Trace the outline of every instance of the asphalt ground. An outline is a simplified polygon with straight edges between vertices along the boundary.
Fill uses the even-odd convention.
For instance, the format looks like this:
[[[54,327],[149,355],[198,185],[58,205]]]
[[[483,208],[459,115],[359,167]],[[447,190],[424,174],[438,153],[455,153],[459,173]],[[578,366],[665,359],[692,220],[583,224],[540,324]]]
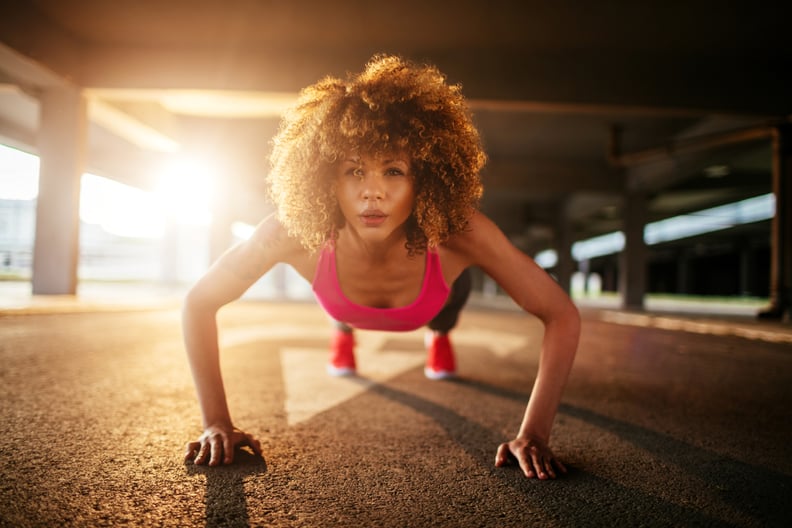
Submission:
[[[542,329],[539,322],[514,310],[468,307],[455,333],[460,377],[454,381],[432,382],[423,377],[422,333],[358,332],[358,378],[334,379],[323,374],[330,325],[313,302],[246,302],[226,306],[220,314],[223,370],[235,424],[261,438],[264,459],[241,450],[235,465],[217,468],[198,467],[182,461],[183,445],[200,434],[199,412],[181,341],[179,308],[176,304],[43,309],[0,311],[0,526],[296,526],[300,527],[519,526],[792,526],[792,329],[787,325],[761,325],[748,319],[639,314],[586,309],[579,353],[555,423],[551,445],[571,471],[556,481],[527,480],[516,468],[493,468],[496,446],[516,433],[537,368]]]

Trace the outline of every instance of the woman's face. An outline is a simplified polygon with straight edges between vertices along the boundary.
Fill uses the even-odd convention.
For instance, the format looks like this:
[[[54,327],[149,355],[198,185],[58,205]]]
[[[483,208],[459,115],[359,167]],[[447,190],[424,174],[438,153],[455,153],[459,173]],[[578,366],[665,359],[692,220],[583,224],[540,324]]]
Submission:
[[[413,177],[408,159],[404,156],[394,155],[375,157],[353,155],[342,161],[336,168],[336,197],[347,227],[353,230],[362,238],[371,242],[384,241],[394,235],[401,236],[405,231],[405,224],[412,213],[414,201]]]

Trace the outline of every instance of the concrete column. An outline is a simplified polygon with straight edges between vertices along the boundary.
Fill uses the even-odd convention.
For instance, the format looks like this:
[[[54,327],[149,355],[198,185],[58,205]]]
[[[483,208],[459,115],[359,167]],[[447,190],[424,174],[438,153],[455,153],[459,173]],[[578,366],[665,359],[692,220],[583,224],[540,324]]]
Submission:
[[[556,222],[556,249],[557,253],[556,276],[558,283],[567,293],[571,293],[571,281],[575,266],[571,251],[573,241],[572,228],[571,223],[566,212],[566,205],[559,208],[559,213]]]
[[[34,294],[75,294],[77,286],[77,272],[79,255],[79,214],[80,182],[83,171],[87,132],[87,105],[81,90],[75,87],[47,88],[40,96],[40,117],[38,143],[40,162],[32,277],[32,290]]]
[[[776,203],[775,215],[772,221],[771,242],[770,307],[758,315],[763,318],[789,319],[792,306],[792,125],[786,124],[778,127],[773,134],[773,159],[772,182]]]
[[[646,195],[639,191],[630,191],[625,194],[624,201],[623,216],[625,240],[625,248],[621,255],[619,282],[619,288],[622,298],[622,306],[627,309],[642,310],[644,306],[644,297],[646,289],[646,247],[643,236],[644,230],[647,220],[647,202]]]

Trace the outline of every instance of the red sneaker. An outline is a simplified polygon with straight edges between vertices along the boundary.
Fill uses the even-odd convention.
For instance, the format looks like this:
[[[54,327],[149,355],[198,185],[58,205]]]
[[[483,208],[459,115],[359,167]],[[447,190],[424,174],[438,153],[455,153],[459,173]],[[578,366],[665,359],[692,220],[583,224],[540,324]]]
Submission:
[[[356,374],[356,366],[354,352],[355,340],[352,332],[346,332],[339,330],[335,330],[330,347],[330,359],[327,367],[327,371],[329,375],[337,377],[342,376],[350,376]]]
[[[425,342],[428,354],[427,361],[424,371],[426,377],[433,380],[438,380],[451,378],[456,375],[456,366],[453,348],[447,334],[440,334],[433,332],[427,332]]]

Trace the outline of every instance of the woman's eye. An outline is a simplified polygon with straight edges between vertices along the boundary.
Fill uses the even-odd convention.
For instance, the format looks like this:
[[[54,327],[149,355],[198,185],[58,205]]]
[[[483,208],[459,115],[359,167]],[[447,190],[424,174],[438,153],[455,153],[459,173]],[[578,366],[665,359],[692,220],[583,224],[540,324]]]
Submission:
[[[396,168],[390,168],[392,169],[388,169],[386,173],[389,175],[397,176],[401,176],[405,173],[401,170]]]

